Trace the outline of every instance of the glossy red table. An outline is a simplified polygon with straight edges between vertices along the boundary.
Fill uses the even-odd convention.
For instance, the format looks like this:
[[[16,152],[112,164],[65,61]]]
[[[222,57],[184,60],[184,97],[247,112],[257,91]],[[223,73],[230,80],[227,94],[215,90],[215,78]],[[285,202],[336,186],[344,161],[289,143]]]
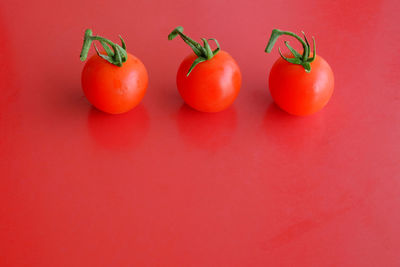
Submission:
[[[187,1],[24,1],[2,0],[0,4],[0,266],[69,266],[353,266],[400,266],[400,48],[399,4],[395,0],[347,1]],[[317,114],[307,117],[293,117],[279,110],[273,103],[268,91],[267,80],[269,70],[278,56],[277,48],[265,55],[264,50],[273,27],[316,36],[318,53],[329,62],[335,72],[335,92],[328,106]],[[96,111],[86,100],[80,87],[80,74],[84,64],[78,60],[85,28],[92,28],[95,33],[116,41],[119,33],[125,38],[129,51],[141,59],[148,69],[150,81],[148,91],[140,106],[125,115],[112,116]],[[223,48],[236,59],[242,70],[243,84],[238,99],[230,109],[217,114],[198,113],[185,106],[176,89],[175,74],[181,60],[192,51],[180,40],[167,41],[167,35],[176,25],[183,25],[187,34],[197,40],[201,37],[216,37]]]

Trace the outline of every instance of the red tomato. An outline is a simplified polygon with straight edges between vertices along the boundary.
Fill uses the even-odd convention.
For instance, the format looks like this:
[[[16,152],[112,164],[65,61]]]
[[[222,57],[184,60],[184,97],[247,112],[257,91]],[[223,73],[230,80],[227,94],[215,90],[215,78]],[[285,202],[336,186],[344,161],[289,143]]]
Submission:
[[[307,73],[304,68],[300,65],[290,63],[280,57],[274,64],[270,72],[269,81],[269,89],[272,97],[278,106],[289,113],[295,115],[308,115],[316,112],[322,109],[328,102],[332,95],[334,87],[334,76],[332,70],[329,65],[324,59],[317,55],[314,61],[310,63],[311,67],[311,71]]]
[[[184,59],[179,68],[177,74],[177,86],[180,94],[185,102],[191,107],[199,111],[208,112],[217,112],[225,109],[233,103],[239,92],[241,84],[241,72],[235,60],[225,51],[219,51],[214,57],[197,65],[187,77],[188,71],[192,64],[197,58],[196,54],[191,54]]]
[[[107,113],[117,114],[126,112],[138,105],[144,96],[148,85],[148,75],[145,67],[141,61],[131,54],[127,53],[127,59],[121,67],[111,64],[96,54],[91,57],[86,63],[82,72],[82,88],[88,100],[97,108]]]

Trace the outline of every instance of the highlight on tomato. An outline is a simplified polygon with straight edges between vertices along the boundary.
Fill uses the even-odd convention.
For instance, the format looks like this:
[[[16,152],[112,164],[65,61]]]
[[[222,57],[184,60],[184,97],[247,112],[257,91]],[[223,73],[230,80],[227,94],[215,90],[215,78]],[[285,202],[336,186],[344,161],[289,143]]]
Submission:
[[[218,41],[213,38],[209,39],[201,38],[203,42],[203,46],[183,34],[183,27],[179,26],[172,31],[168,36],[169,41],[173,39],[178,35],[182,38],[184,42],[190,46],[194,53],[187,56],[180,65],[178,70],[176,80],[179,93],[188,106],[199,111],[206,112],[219,112],[229,107],[234,101],[239,93],[242,79],[239,67],[235,60],[226,52],[221,50]],[[217,47],[215,50],[210,49],[209,40],[214,41]]]
[[[293,115],[310,115],[320,110],[327,104],[331,97],[334,89],[334,77],[332,69],[326,61],[316,53],[315,40],[313,36],[313,52],[312,52],[308,41],[303,31],[304,40],[296,34],[291,32],[274,29],[272,32],[267,46],[265,52],[270,53],[278,38],[282,35],[286,35],[294,37],[303,45],[302,55],[288,44],[287,40],[285,43],[292,55],[284,56],[279,47],[279,52],[281,56],[272,66],[269,77],[269,88],[271,95],[275,102],[280,108]]]
[[[85,95],[91,104],[101,111],[112,114],[118,114],[126,112],[138,105],[144,96],[146,92],[148,84],[148,76],[147,71],[143,63],[136,57],[126,51],[126,44],[120,35],[121,46],[103,37],[92,35],[92,30],[88,29],[85,32],[83,45],[80,57],[81,61],[86,61],[89,50],[93,41],[99,41],[104,49],[103,53],[99,51],[94,43],[96,52],[86,63],[83,69],[81,79],[82,87]]]

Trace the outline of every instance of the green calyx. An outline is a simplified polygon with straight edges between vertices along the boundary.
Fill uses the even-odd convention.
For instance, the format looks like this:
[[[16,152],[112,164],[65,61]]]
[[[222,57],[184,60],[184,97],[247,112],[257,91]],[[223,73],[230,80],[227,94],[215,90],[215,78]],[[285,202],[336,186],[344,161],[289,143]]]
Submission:
[[[84,36],[84,40],[80,56],[80,61],[86,61],[90,47],[93,41],[99,41],[103,47],[106,53],[106,55],[100,53],[95,44],[94,45],[96,51],[99,56],[107,61],[112,64],[121,67],[124,62],[126,62],[127,58],[126,45],[124,41],[121,36],[119,36],[122,46],[118,45],[107,39],[99,36],[92,36],[92,29],[87,29]]]
[[[303,66],[306,72],[311,72],[311,67],[310,63],[314,61],[316,56],[316,49],[315,40],[312,36],[313,42],[313,53],[311,58],[310,53],[311,48],[309,43],[303,31],[302,33],[304,37],[304,40],[300,37],[294,33],[286,31],[282,31],[277,29],[274,29],[271,34],[269,41],[266,48],[265,52],[270,53],[272,49],[278,38],[282,35],[286,35],[291,36],[295,38],[300,41],[303,47],[303,54],[298,53],[295,49],[290,46],[288,41],[285,41],[285,44],[293,55],[293,58],[284,57],[279,47],[279,52],[282,58],[288,62],[293,64],[297,64]]]
[[[179,35],[183,40],[183,41],[191,47],[193,51],[198,57],[193,63],[190,68],[187,74],[188,77],[189,75],[196,65],[203,62],[211,59],[220,51],[220,47],[218,42],[216,39],[212,38],[208,39],[202,38],[200,39],[204,42],[202,47],[200,44],[183,34],[183,27],[179,26],[178,25],[168,36],[168,40],[172,40]],[[211,50],[211,48],[208,42],[210,39],[214,41],[217,47],[215,50]]]

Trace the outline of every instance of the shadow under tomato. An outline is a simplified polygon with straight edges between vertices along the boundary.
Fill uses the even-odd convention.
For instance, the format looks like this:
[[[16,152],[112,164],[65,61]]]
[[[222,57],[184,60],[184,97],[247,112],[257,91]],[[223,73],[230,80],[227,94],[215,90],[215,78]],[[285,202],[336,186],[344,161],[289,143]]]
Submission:
[[[229,144],[231,142],[232,136],[236,129],[237,125],[237,117],[236,110],[234,106],[229,107],[227,110],[215,113],[206,113],[197,111],[191,108],[187,105],[183,104],[178,111],[177,118],[177,123],[180,134],[186,143],[198,148],[214,152]]]
[[[265,114],[263,122],[263,131],[265,132],[269,142],[277,145],[282,146],[290,152],[296,152],[301,153],[305,150],[314,149],[322,139],[325,129],[323,110],[317,113],[309,116],[293,116],[281,110],[273,101],[268,107]]]
[[[88,116],[88,129],[91,136],[98,145],[104,148],[112,150],[127,150],[132,149],[141,143],[148,133],[150,123],[148,113],[145,107],[141,104],[140,104],[129,112],[123,114],[113,115],[102,112],[93,107],[90,109]]]

